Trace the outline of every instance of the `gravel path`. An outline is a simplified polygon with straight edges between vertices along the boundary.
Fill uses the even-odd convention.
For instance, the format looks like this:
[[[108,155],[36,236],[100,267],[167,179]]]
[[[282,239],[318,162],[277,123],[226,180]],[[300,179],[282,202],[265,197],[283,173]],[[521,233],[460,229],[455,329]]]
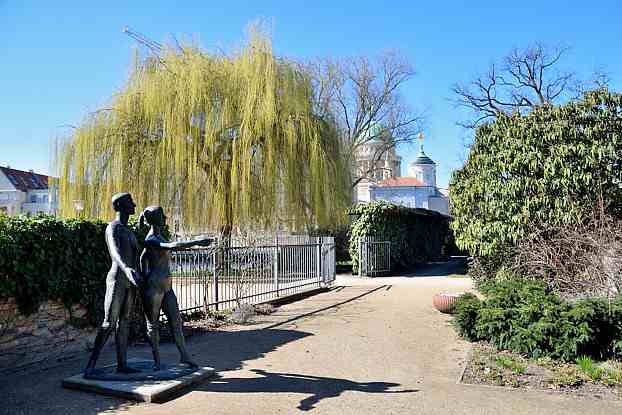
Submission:
[[[66,362],[60,367],[0,380],[1,413],[20,414],[76,414],[85,415],[102,413],[157,414],[290,414],[300,412],[323,414],[605,414],[622,413],[622,404],[532,391],[521,391],[457,384],[469,347],[467,343],[458,339],[449,324],[449,318],[431,307],[431,296],[438,291],[458,292],[471,289],[470,279],[426,276],[365,279],[341,276],[332,290],[280,307],[277,312],[251,325],[241,326],[190,338],[189,348],[199,362],[216,367],[218,377],[194,387],[165,404],[139,404],[60,388],[60,378],[78,372],[84,360]],[[148,357],[150,352],[145,346],[131,349],[131,356]],[[174,346],[166,344],[164,359],[175,359]],[[115,359],[109,349],[101,364]]]

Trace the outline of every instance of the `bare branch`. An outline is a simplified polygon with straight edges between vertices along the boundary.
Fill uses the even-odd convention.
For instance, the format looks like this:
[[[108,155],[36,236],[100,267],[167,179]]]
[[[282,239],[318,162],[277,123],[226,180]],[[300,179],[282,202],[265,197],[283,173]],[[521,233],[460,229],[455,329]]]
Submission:
[[[463,121],[458,124],[470,128],[474,128],[486,121],[495,119],[499,114],[526,113],[538,106],[550,105],[562,100],[575,98],[575,73],[555,71],[557,67],[565,54],[570,50],[566,47],[560,47],[548,48],[540,44],[536,44],[523,49],[514,49],[503,59],[500,66],[492,64],[485,76],[476,78],[468,84],[455,84],[451,89],[455,97],[452,100],[455,105],[469,109],[473,115],[472,120]]]

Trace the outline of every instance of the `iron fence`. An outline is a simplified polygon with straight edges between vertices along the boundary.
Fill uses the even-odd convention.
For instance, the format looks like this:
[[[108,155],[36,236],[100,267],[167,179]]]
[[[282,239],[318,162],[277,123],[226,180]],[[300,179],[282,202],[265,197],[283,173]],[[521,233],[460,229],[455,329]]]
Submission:
[[[386,241],[378,240],[372,237],[361,237],[359,240],[359,255],[358,268],[360,277],[375,277],[389,274],[391,270],[391,241]]]
[[[184,250],[171,252],[171,276],[173,288],[177,296],[181,312],[203,311],[225,309],[230,309],[242,303],[260,303],[332,284],[335,279],[335,246],[333,237],[304,237],[296,236],[292,238],[275,238],[272,243],[252,246],[235,246]]]

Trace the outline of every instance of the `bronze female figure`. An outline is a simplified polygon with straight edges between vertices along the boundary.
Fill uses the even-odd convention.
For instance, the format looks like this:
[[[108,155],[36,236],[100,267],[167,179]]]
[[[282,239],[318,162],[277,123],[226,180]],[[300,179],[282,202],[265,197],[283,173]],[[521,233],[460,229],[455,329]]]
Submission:
[[[175,342],[180,354],[180,362],[196,367],[186,349],[182,329],[182,323],[177,298],[172,288],[170,274],[170,251],[195,246],[208,246],[213,240],[206,239],[191,241],[185,241],[169,242],[162,236],[161,231],[166,223],[166,217],[161,206],[152,206],[145,209],[140,216],[141,226],[145,222],[151,226],[150,230],[145,239],[144,249],[140,257],[141,273],[144,279],[142,290],[142,296],[147,326],[147,335],[152,348],[154,360],[154,370],[160,370],[159,335],[159,315],[162,310],[166,316],[173,334]]]

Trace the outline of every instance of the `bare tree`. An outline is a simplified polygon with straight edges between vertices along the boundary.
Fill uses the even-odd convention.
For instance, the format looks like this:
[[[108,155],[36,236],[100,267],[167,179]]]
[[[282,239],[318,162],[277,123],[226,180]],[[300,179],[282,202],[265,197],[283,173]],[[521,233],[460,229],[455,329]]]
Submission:
[[[475,128],[482,122],[496,118],[500,113],[526,113],[538,106],[551,105],[564,100],[573,98],[580,94],[583,88],[573,72],[559,70],[560,63],[565,54],[570,50],[566,47],[557,47],[549,48],[537,43],[524,49],[515,49],[508,54],[500,64],[492,64],[487,72],[467,84],[456,84],[451,88],[456,97],[453,101],[459,106],[465,107],[471,110],[475,117],[460,124],[468,128]]]
[[[339,127],[345,150],[354,169],[358,150],[364,145],[374,140],[377,144],[369,171],[356,171],[353,178],[352,188],[379,169],[374,166],[388,151],[400,143],[412,142],[420,130],[422,117],[408,108],[400,93],[402,88],[415,74],[413,67],[406,59],[394,52],[387,52],[375,59],[360,57],[337,60],[321,59],[306,65],[312,75],[316,97],[317,112],[325,117],[335,118]]]

